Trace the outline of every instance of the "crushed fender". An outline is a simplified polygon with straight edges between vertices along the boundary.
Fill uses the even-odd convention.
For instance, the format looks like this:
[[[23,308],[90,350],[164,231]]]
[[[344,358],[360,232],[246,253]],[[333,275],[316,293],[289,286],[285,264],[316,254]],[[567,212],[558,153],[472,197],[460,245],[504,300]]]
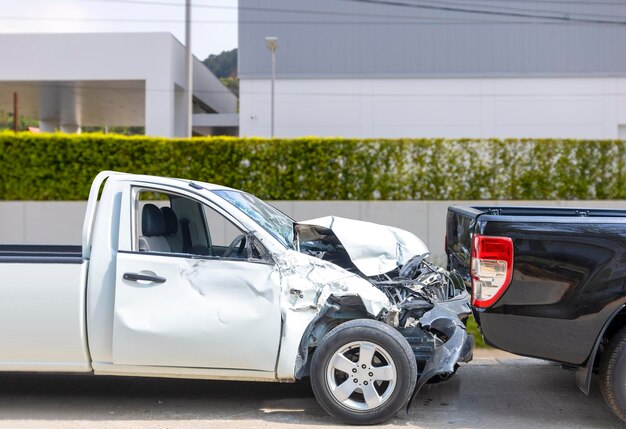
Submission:
[[[472,360],[473,340],[466,332],[465,323],[470,314],[469,296],[460,277],[427,261],[428,249],[420,239],[406,231],[381,225],[330,216],[294,224],[299,252],[329,263],[355,274],[375,287],[368,289],[382,292],[387,299],[386,306],[381,300],[377,300],[378,313],[368,309],[369,316],[395,327],[405,336],[415,355],[420,371],[414,397],[427,381],[443,380],[455,373],[459,363]],[[343,287],[323,285],[318,282],[320,290],[317,296],[317,316],[305,334],[299,348],[299,358],[305,362],[307,349],[315,346],[324,330],[319,324],[331,324],[334,317],[347,317],[340,302],[330,298],[346,295]],[[370,298],[358,292],[366,307]]]

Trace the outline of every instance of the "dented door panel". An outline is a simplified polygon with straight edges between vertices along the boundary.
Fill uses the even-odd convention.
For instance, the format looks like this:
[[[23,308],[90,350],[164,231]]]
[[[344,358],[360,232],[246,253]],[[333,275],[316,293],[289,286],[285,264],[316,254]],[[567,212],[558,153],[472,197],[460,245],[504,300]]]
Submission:
[[[180,256],[134,253],[119,253],[116,290],[113,342],[113,364],[206,368],[223,368],[274,371],[280,338],[279,277],[272,264],[244,260],[184,258]],[[148,283],[123,279],[124,273],[141,273],[165,278],[163,283]]]

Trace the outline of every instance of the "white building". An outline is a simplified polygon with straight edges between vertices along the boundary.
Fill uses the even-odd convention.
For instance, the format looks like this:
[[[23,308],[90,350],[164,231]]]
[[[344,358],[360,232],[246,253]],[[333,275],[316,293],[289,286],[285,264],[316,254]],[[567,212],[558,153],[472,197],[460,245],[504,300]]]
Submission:
[[[17,93],[19,114],[39,119],[42,131],[56,131],[75,132],[86,126],[144,126],[146,135],[170,137],[185,136],[185,48],[169,33],[97,33],[73,34],[1,34],[2,62],[0,69],[0,110],[13,112],[13,93]],[[192,131],[199,134],[237,134],[237,98],[199,61],[194,58],[193,79],[194,114]]]
[[[370,0],[298,2],[287,0],[239,0],[240,136],[267,136],[270,132],[270,55],[265,45],[265,36],[277,36],[275,135],[280,136],[412,137],[485,138],[545,137],[550,138],[626,138],[626,27],[623,21],[626,14],[626,5],[613,2],[547,2],[473,0],[450,3]]]

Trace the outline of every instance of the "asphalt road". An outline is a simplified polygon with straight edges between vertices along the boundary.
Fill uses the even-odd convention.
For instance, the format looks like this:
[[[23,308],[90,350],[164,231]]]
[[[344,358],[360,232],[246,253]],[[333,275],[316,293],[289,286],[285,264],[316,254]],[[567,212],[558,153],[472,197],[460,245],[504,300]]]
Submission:
[[[0,374],[0,428],[170,428],[304,428],[340,426],[318,406],[307,383],[285,384],[118,378],[62,375]],[[527,359],[492,359],[479,359],[472,364],[462,366],[456,376],[447,382],[427,386],[411,406],[408,414],[402,412],[385,427],[438,428],[610,428],[625,427],[605,406],[595,379],[591,394],[587,398],[575,387],[574,372],[563,370],[558,366]]]

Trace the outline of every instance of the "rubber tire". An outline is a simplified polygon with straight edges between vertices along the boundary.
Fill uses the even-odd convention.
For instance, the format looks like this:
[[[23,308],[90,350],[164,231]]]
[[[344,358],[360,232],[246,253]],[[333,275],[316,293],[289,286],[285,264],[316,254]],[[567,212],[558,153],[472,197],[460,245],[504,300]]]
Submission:
[[[626,423],[626,386],[623,381],[626,380],[626,327],[622,327],[611,339],[601,358],[599,371],[601,392],[607,404],[613,413]]]
[[[414,354],[406,339],[396,330],[387,324],[378,321],[367,319],[357,319],[343,323],[326,334],[313,354],[310,377],[314,394],[321,407],[328,413],[344,423],[363,425],[371,425],[385,422],[397,414],[408,402],[415,388],[417,377],[417,367]],[[326,369],[329,362],[334,353],[345,345],[355,341],[368,341],[376,344],[385,350],[391,357],[396,365],[397,377],[396,385],[391,397],[383,404],[376,408],[366,411],[352,411],[339,404],[334,398],[329,390],[326,379]]]

